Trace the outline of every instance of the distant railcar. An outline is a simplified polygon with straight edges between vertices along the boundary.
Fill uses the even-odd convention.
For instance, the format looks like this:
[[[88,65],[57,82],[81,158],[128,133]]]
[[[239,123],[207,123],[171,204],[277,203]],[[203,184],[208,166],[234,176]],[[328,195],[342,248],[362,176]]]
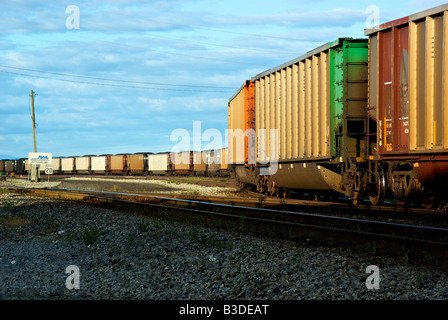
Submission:
[[[111,174],[126,174],[127,170],[127,155],[123,154],[119,154],[121,155],[111,155],[109,158],[109,169]]]
[[[75,160],[75,165],[76,173],[79,174],[91,174],[91,156],[84,156],[80,157],[76,157]]]
[[[52,163],[51,163],[53,170],[53,174],[60,174],[61,172],[61,158],[52,158]]]
[[[0,160],[0,175],[4,174],[6,173],[5,168],[5,160]]]
[[[76,173],[75,164],[75,157],[64,157],[66,158],[61,158],[61,173],[64,174],[74,174]]]
[[[205,176],[207,173],[207,165],[205,157],[207,152],[203,151],[196,151],[198,152],[193,152],[193,171],[194,169],[193,175],[198,176]]]
[[[16,162],[15,167],[15,173],[18,174],[24,174],[26,173],[25,168],[25,158],[20,158],[22,159],[18,159],[14,162]]]
[[[153,175],[171,175],[173,172],[173,166],[171,162],[171,157],[170,153],[161,153],[157,154],[148,154],[147,159],[147,166],[148,174]]]
[[[171,162],[173,165],[173,170],[175,175],[193,175],[194,170],[193,157],[193,151],[181,151],[183,152],[171,153]]]
[[[39,169],[39,170],[41,174],[45,173],[47,167],[51,167],[53,171],[53,174],[60,174],[61,172],[61,158],[52,158],[52,162],[49,164],[40,164]]]
[[[7,174],[11,174],[14,173],[15,169],[15,161],[13,160],[6,160],[5,163],[5,171]]]
[[[230,176],[229,167],[229,165],[227,161],[228,157],[228,148],[223,148],[219,150],[220,154],[220,176],[221,176],[225,177]]]
[[[131,175],[140,175],[147,174],[148,170],[147,169],[147,161],[145,161],[147,155],[143,154],[134,154],[132,155],[128,155],[127,158],[127,172]]]
[[[92,156],[91,159],[91,170],[93,174],[102,174],[106,175],[109,174],[110,155],[101,155],[99,156]]]
[[[205,153],[207,169],[207,174],[210,176],[219,176],[221,171],[221,150],[205,150],[207,151],[202,151]]]

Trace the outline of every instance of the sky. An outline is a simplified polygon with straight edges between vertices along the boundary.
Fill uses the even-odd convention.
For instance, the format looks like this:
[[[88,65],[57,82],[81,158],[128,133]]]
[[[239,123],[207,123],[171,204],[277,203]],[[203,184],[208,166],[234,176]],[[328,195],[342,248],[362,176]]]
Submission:
[[[377,23],[384,23],[443,4],[445,1],[429,0],[388,1],[250,0],[186,0],[156,1],[145,0],[73,1],[10,0],[0,2],[0,159],[28,157],[28,153],[34,151],[31,112],[31,89],[34,94],[37,152],[48,152],[58,157],[125,153],[178,151],[179,146],[196,150],[226,147],[227,109],[228,100],[245,81],[262,72],[300,56],[313,49],[341,37],[364,38],[364,29]]]

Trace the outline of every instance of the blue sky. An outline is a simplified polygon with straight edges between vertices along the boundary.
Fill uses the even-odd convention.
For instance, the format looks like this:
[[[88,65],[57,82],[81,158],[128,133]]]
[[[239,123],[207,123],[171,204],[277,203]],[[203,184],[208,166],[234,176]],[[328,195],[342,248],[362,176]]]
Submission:
[[[35,110],[37,126],[37,152],[52,152],[54,157],[125,153],[170,151],[178,142],[169,138],[175,129],[186,130],[192,134],[194,121],[200,122],[202,132],[212,128],[222,133],[222,145],[227,124],[227,101],[246,79],[299,56],[314,48],[340,37],[364,37],[364,29],[370,13],[365,10],[373,4],[379,9],[379,22],[383,23],[439,5],[445,1],[344,1],[279,0],[237,1],[194,0],[152,1],[126,0],[98,1],[53,1],[19,0],[0,2],[0,157],[27,157],[33,150],[33,139],[30,109],[30,90],[35,92]],[[66,27],[75,26],[75,12],[66,10],[71,4],[79,8],[79,29]],[[195,147],[207,147],[208,141],[196,141]]]

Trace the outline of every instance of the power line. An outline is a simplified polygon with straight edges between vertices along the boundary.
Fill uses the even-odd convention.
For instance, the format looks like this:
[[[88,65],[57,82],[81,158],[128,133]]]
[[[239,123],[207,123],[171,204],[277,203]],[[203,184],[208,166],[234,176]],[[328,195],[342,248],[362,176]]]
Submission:
[[[143,84],[163,86],[188,87],[201,88],[225,89],[236,89],[235,87],[217,86],[192,85],[182,84],[172,84],[160,83],[148,82],[134,81],[118,79],[114,79],[97,77],[88,76],[62,73],[46,71],[24,68],[2,65],[0,67],[19,70],[26,71],[56,75],[62,76],[82,78],[90,79],[107,81],[116,82],[122,82],[126,83]]]
[[[182,89],[164,88],[160,88],[140,86],[121,85],[105,83],[92,82],[82,81],[71,80],[58,78],[49,77],[38,75],[34,75],[15,72],[8,71],[4,70],[0,70],[0,72],[5,73],[18,75],[28,77],[33,77],[47,79],[67,82],[83,84],[90,84],[104,86],[118,87],[127,88],[141,89],[150,90],[156,90],[173,91],[196,92],[201,92],[205,93],[212,92],[224,92],[226,91],[212,90],[192,90]],[[229,88],[225,90],[230,90]]]

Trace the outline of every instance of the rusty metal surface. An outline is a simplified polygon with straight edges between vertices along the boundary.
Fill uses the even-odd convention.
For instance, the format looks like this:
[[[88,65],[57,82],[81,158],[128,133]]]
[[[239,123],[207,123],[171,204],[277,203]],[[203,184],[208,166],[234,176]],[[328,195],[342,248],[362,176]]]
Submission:
[[[111,171],[116,171],[120,172],[126,169],[126,155],[113,155],[111,156],[110,157],[110,165],[109,167]]]
[[[179,174],[187,174],[193,171],[194,166],[193,161],[193,151],[182,151],[184,152],[172,153],[171,154],[171,163],[173,163],[175,172]]]
[[[365,34],[370,36],[370,66],[369,109],[377,111],[378,131],[378,150],[381,155],[416,153],[445,153],[448,149],[448,93],[445,86],[448,81],[448,51],[446,47],[448,42],[448,5],[444,5],[396,20],[372,29],[366,30]]]
[[[248,162],[249,153],[249,145],[250,147],[251,157],[254,158],[255,152],[255,145],[253,140],[249,140],[248,135],[248,129],[254,129],[254,87],[253,82],[247,80],[231,98],[228,103],[228,151],[229,155],[228,162],[232,164],[243,164]]]
[[[128,164],[128,168],[131,172],[136,171],[141,172],[145,169],[144,160],[144,156],[143,154],[140,154],[136,155],[128,155],[127,158]]]

